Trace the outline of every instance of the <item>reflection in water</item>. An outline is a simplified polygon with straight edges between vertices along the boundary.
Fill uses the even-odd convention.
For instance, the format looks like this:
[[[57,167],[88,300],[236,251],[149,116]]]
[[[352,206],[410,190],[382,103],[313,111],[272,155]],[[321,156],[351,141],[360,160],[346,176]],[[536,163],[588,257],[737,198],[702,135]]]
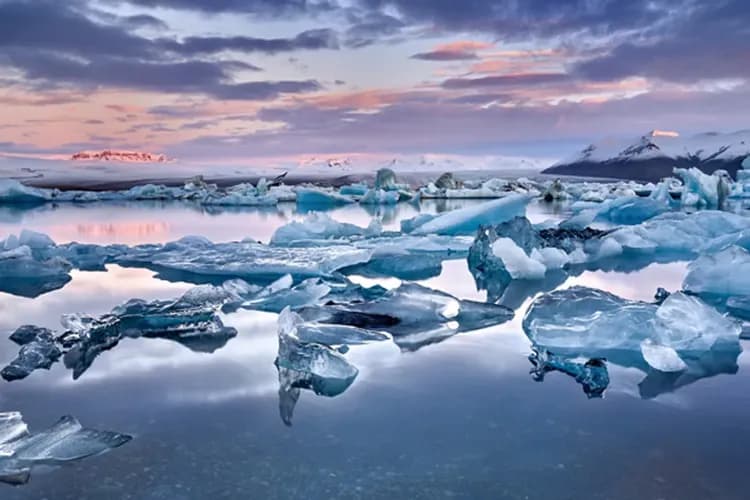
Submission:
[[[19,328],[11,336],[11,340],[21,346],[18,356],[0,372],[3,378],[9,381],[23,379],[38,369],[49,369],[62,355],[65,366],[73,371],[73,378],[77,379],[86,372],[100,354],[117,346],[122,338],[161,338],[175,341],[196,352],[214,352],[238,334],[236,329],[224,326],[218,315],[218,310],[228,298],[222,289],[209,286],[193,288],[177,300],[158,300],[149,302],[138,299],[133,299],[115,308],[112,312],[99,317],[77,314],[64,315],[62,322],[67,331],[56,337],[47,329],[27,325]]]
[[[97,241],[102,239],[115,240],[130,240],[135,239],[139,241],[149,240],[153,240],[155,236],[165,236],[170,234],[170,225],[165,222],[124,221],[113,223],[99,223],[77,224],[77,233],[88,241],[93,240]]]

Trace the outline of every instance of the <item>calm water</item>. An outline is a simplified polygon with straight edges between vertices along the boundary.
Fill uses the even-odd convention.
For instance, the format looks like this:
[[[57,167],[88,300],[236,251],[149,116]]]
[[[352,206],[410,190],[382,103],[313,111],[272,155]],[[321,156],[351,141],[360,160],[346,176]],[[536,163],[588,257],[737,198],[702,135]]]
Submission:
[[[519,325],[529,299],[518,308],[515,320],[498,327],[459,335],[411,353],[401,353],[391,341],[352,348],[346,358],[361,370],[353,386],[335,399],[303,391],[289,428],[279,418],[276,320],[274,314],[243,312],[222,318],[240,331],[238,336],[213,354],[196,353],[168,340],[130,339],[98,357],[91,368],[76,382],[61,364],[17,382],[1,384],[0,411],[22,411],[32,430],[46,428],[64,414],[74,414],[86,426],[134,434],[135,440],[108,454],[50,470],[35,469],[30,484],[20,487],[0,486],[0,500],[46,499],[367,498],[650,499],[747,499],[750,489],[744,470],[750,443],[750,387],[746,355],[739,356],[740,372],[694,380],[644,381],[644,372],[609,365],[612,382],[603,400],[589,400],[573,379],[551,372],[541,384],[530,377],[529,344]],[[254,238],[266,242],[277,227],[298,216],[292,205],[266,210],[206,211],[179,204],[140,204],[129,205],[63,206],[24,211],[0,209],[0,238],[23,227],[49,233],[57,242],[135,243],[168,241],[198,233],[216,241]],[[0,294],[0,363],[8,363],[18,351],[5,334],[25,322],[56,328],[61,314],[70,312],[103,313],[127,299],[175,298],[192,285],[156,280],[150,271],[109,266],[108,272],[75,272],[68,286],[32,300]],[[561,287],[582,284],[607,290],[628,298],[650,300],[657,286],[679,289],[686,269],[684,263],[651,266],[634,274],[591,272],[567,280]],[[478,292],[464,260],[445,262],[441,275],[421,283],[461,297],[484,301],[485,293]],[[338,220],[365,225],[376,215],[391,229],[418,209],[404,204],[374,214],[356,206],[330,212]],[[528,212],[533,222],[560,218],[560,209],[534,204]],[[422,211],[436,212],[471,202],[423,204]]]

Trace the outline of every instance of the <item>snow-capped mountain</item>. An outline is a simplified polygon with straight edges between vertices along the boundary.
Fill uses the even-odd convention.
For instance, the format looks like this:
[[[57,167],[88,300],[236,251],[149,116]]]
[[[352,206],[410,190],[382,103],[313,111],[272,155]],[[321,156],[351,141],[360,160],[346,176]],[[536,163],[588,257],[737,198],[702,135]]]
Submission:
[[[170,161],[166,155],[132,151],[102,150],[104,151],[84,151],[72,155],[71,160],[80,161],[110,161],[132,163],[164,163]]]
[[[704,133],[689,137],[681,137],[677,132],[655,130],[632,141],[605,140],[588,146],[571,158],[561,161],[542,172],[546,174],[572,175],[592,177],[603,177],[655,181],[670,175],[675,167],[697,167],[709,174],[718,169],[724,169],[734,176],[745,158],[750,155],[750,129],[728,134],[712,133]]]

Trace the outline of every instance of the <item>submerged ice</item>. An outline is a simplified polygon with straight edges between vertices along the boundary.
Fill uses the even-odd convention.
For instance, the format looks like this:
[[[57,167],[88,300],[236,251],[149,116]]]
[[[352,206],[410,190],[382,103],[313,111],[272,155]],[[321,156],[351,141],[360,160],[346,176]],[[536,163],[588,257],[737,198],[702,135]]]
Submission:
[[[0,481],[16,485],[24,484],[29,481],[32,468],[36,465],[59,465],[97,455],[123,445],[133,439],[128,435],[85,428],[72,416],[65,416],[50,428],[35,434],[30,433],[20,413],[16,412],[0,413]]]

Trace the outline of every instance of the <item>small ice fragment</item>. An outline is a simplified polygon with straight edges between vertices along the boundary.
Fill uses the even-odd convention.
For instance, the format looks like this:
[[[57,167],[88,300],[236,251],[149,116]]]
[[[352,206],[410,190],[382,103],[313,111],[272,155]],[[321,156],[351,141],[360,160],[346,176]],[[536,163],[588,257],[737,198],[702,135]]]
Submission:
[[[641,344],[641,353],[648,364],[655,369],[664,372],[680,372],[688,367],[676,351],[670,347],[656,344],[651,339],[646,339]]]

